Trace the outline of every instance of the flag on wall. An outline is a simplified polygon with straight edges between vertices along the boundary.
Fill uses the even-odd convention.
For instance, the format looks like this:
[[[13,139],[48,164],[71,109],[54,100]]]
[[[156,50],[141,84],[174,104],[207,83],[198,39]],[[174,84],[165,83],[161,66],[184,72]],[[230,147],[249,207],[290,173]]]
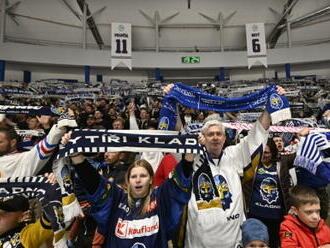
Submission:
[[[248,66],[249,70],[254,64],[260,63],[266,67],[267,67],[267,52],[266,47],[265,32],[264,23],[248,23],[250,24],[246,24],[246,32],[247,52]]]
[[[125,66],[129,68],[130,70],[132,69],[131,56],[132,45],[131,32],[131,24],[127,23],[112,23],[111,28],[111,69],[113,69],[118,66]]]

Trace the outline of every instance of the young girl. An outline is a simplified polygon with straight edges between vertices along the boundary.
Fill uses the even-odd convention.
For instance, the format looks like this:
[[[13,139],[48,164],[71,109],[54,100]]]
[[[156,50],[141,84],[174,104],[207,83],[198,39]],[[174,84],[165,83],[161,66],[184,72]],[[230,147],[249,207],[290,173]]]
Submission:
[[[120,188],[116,185],[107,181],[103,178],[88,164],[83,155],[79,155],[71,159],[81,180],[83,185],[87,190],[90,195],[90,200],[92,204],[92,215],[98,224],[98,232],[103,235],[104,239],[105,247],[118,248],[125,247],[129,248],[134,247],[155,247],[166,248],[172,232],[176,229],[181,215],[183,206],[188,203],[190,198],[191,178],[192,169],[191,165],[192,159],[188,154],[175,169],[172,178],[167,180],[159,188],[152,188],[154,174],[151,165],[145,160],[137,160],[129,167],[126,176],[126,190]]]

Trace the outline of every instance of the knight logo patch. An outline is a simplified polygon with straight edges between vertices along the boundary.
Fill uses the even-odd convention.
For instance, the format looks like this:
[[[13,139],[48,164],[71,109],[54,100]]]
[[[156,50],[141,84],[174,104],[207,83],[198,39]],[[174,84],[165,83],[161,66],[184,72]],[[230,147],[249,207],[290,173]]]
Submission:
[[[214,189],[213,189],[211,181],[209,177],[204,173],[203,173],[199,176],[198,181],[198,185],[200,197],[205,201],[210,202],[214,197]]]
[[[232,202],[232,195],[230,191],[226,180],[223,176],[219,175],[218,175],[214,177],[215,184],[217,185],[217,188],[221,202],[223,210],[229,209]]]
[[[268,177],[269,178],[266,178],[262,181],[260,189],[260,193],[262,197],[263,200],[270,204],[277,201],[278,197],[279,197],[279,193],[276,180],[272,178]]]
[[[62,107],[56,107],[58,108],[54,107],[51,107],[51,111],[55,114],[57,115],[61,115],[65,113],[66,112],[66,108]]]
[[[167,117],[162,117],[159,123],[159,125],[158,129],[161,130],[168,130],[169,126],[169,118]]]
[[[270,102],[270,106],[274,109],[281,109],[283,106],[283,101],[279,95],[274,93],[274,94],[271,95],[269,100]]]

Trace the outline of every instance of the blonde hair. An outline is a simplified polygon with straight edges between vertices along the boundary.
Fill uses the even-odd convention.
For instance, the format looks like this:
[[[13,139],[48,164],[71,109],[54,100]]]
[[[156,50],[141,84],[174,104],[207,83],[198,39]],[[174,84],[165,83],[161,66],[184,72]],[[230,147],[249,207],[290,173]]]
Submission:
[[[129,181],[132,169],[137,167],[141,167],[147,170],[147,171],[153,183],[154,172],[149,162],[143,159],[139,160],[137,160],[132,163],[129,167],[126,173],[125,179],[127,194],[128,192],[128,204],[130,208],[134,207],[134,202],[133,198],[131,194],[131,189]],[[143,206],[139,214],[141,215],[145,214],[148,210],[150,205],[150,197],[153,190],[153,189],[152,182],[149,186],[149,190],[143,201]]]

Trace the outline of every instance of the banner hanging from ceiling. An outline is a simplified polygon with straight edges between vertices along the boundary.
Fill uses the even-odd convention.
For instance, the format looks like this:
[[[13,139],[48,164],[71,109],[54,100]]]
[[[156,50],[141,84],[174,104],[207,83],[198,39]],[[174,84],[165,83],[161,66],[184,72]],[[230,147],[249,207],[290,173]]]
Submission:
[[[127,23],[112,23],[111,28],[111,67],[112,71],[115,67],[128,67],[131,71],[132,67],[132,41],[131,28],[131,24]]]
[[[264,23],[249,23],[247,24],[246,25],[246,34],[247,50],[248,68],[250,69],[253,65],[260,64],[265,65],[263,66],[267,67],[267,51],[266,47],[265,30]]]

